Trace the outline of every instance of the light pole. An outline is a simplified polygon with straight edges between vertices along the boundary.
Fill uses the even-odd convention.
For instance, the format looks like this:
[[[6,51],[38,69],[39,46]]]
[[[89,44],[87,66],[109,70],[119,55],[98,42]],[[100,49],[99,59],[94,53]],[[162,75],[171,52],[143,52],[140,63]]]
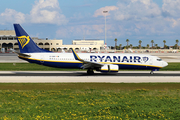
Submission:
[[[107,47],[106,34],[106,13],[108,13],[108,11],[103,11],[104,14],[105,12],[105,48],[107,51]]]

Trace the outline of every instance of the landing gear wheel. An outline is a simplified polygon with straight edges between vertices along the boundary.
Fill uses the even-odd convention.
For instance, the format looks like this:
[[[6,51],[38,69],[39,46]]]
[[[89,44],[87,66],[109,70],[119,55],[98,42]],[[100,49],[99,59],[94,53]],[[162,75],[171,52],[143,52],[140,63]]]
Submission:
[[[95,74],[94,73],[93,69],[88,69],[87,72],[87,74],[91,75]]]
[[[153,72],[152,70],[150,73],[151,75],[155,73]]]

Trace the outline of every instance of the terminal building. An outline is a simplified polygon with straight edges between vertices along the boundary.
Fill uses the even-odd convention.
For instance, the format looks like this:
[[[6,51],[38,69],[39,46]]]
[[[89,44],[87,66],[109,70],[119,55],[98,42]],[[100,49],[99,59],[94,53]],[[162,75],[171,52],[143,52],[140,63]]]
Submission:
[[[79,40],[74,40],[72,41],[72,45],[63,45],[63,41],[62,39],[56,40],[49,40],[48,38],[44,39],[40,39],[37,37],[31,37],[34,41],[40,48],[45,49],[51,51],[58,52],[63,50],[67,51],[71,49],[72,48],[79,51],[87,51],[91,50],[98,51],[103,50],[105,46],[104,44],[104,40],[93,39],[83,40],[77,39]],[[19,50],[19,48],[16,36],[14,30],[0,30],[0,50],[6,52],[10,49]]]

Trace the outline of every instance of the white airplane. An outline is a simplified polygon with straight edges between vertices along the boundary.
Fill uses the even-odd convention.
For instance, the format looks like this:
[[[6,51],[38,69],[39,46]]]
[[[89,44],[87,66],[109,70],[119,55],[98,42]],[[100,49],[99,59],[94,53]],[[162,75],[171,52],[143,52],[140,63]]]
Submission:
[[[18,57],[31,63],[34,63],[47,66],[61,68],[76,68],[87,69],[87,74],[92,74],[94,73],[93,69],[94,70],[102,72],[106,72],[110,73],[113,72],[117,72],[121,69],[130,69],[135,70],[133,69],[147,70],[151,70],[150,74],[153,74],[153,71],[156,71],[168,65],[168,63],[159,58],[155,56],[139,54],[134,54],[130,53],[128,54],[120,53],[122,54],[112,53],[76,53],[72,48],[72,53],[56,53],[39,48],[25,31],[19,24],[14,24],[14,28],[16,33],[17,39],[19,45],[20,53],[18,53]]]

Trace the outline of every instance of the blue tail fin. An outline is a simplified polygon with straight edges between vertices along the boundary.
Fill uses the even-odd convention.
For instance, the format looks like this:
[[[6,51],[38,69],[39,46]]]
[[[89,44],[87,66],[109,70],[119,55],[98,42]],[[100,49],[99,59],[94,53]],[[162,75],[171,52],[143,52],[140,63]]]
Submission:
[[[14,27],[16,34],[19,47],[21,53],[29,53],[44,52],[52,52],[50,51],[49,51],[39,48],[30,37],[25,31],[19,24],[14,24]]]

